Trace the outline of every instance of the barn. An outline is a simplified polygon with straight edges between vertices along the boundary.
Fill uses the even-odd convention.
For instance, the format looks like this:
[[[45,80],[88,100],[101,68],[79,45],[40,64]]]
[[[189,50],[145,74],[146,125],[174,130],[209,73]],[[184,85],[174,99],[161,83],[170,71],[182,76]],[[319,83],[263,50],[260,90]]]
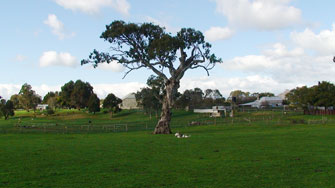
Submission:
[[[129,93],[129,94],[125,96],[122,100],[122,102],[120,106],[121,109],[139,109],[138,105],[136,100],[135,93]]]

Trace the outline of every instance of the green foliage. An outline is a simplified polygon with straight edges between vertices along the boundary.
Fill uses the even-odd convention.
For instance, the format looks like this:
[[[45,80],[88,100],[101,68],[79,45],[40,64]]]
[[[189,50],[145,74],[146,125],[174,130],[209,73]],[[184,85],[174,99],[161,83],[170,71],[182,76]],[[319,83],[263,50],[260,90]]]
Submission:
[[[74,88],[74,83],[72,80],[68,82],[69,83],[63,84],[65,85],[61,87],[61,91],[60,95],[62,99],[62,106],[72,107],[71,95],[72,95]]]
[[[149,114],[151,117],[152,112],[156,112],[156,116],[157,115],[159,110],[160,110],[162,105],[160,101],[162,100],[161,96],[159,94],[159,90],[158,90],[154,88],[143,88],[135,94],[136,100],[139,106],[143,108],[147,114]]]
[[[43,104],[47,104],[49,99],[56,96],[58,93],[52,92],[53,91],[49,92],[44,96],[44,97],[42,101]]]
[[[83,108],[88,107],[88,101],[90,97],[93,93],[93,88],[88,82],[84,82],[80,80],[75,81],[77,82],[70,81],[63,86],[61,88],[61,93],[60,95],[63,102],[63,106],[72,107],[79,109]]]
[[[55,111],[53,110],[54,109],[48,106],[46,109],[46,111],[47,115],[51,115],[55,114]]]
[[[192,90],[185,90],[183,94],[179,97],[176,103],[176,106],[180,108],[184,108],[188,107],[189,109],[193,109],[199,107],[200,107],[201,103],[203,99],[204,94],[202,90],[199,88],[195,88]]]
[[[119,112],[122,110],[119,108],[119,104],[123,103],[122,102],[122,100],[114,95],[115,94],[111,93],[110,94],[109,93],[105,99],[104,98],[103,104],[103,108],[105,108],[109,110],[110,112],[115,113]]]
[[[88,109],[90,113],[94,113],[95,115],[95,113],[100,111],[100,100],[97,96],[96,94],[92,94],[89,99],[88,104]]]
[[[36,110],[37,105],[41,102],[41,100],[40,96],[38,96],[29,84],[25,83],[21,88],[20,92],[19,93],[19,102],[22,107],[26,110],[28,111],[31,109]]]
[[[10,116],[14,116],[14,105],[12,101],[10,100],[6,101],[5,99],[1,99],[0,97],[0,117],[4,116],[4,117],[6,121],[9,117]]]
[[[335,85],[331,83],[323,81],[324,82],[319,82],[318,85],[313,86],[309,88],[307,86],[299,87],[296,88],[291,90],[286,96],[291,105],[305,109],[312,107],[318,107],[316,106],[326,107],[335,106]]]
[[[14,109],[22,109],[23,108],[20,103],[20,95],[16,94],[15,94],[13,95],[12,95],[10,99],[13,103],[14,107]]]
[[[245,92],[240,90],[236,90],[231,92],[229,98],[227,98],[231,101],[233,97],[236,97],[236,104],[242,104],[250,102],[257,100],[257,96],[249,94],[251,93],[249,92]]]

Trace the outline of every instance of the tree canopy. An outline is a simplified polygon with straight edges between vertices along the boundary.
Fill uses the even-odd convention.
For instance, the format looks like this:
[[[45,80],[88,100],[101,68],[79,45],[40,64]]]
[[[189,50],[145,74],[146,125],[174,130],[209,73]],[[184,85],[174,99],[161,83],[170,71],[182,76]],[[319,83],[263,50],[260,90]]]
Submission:
[[[36,110],[37,105],[41,102],[41,97],[38,95],[36,93],[29,84],[25,83],[24,86],[23,84],[19,93],[19,101],[22,107],[28,111],[31,109]]]
[[[103,104],[103,108],[109,109],[108,110],[112,113],[116,113],[122,110],[119,108],[119,104],[123,103],[122,102],[122,100],[114,95],[115,94],[111,93],[110,94],[109,93],[105,99],[104,98]]]
[[[90,113],[94,113],[95,115],[95,113],[100,111],[100,100],[97,96],[96,94],[92,94],[89,99],[88,102],[88,109]]]
[[[4,116],[4,117],[6,121],[9,117],[10,116],[14,116],[14,105],[12,101],[10,100],[1,99],[1,95],[0,98],[0,117]]]
[[[291,105],[305,109],[316,107],[326,107],[335,106],[335,85],[331,83],[324,81],[323,82],[319,82],[318,85],[317,85],[310,87],[305,86],[296,88],[291,90],[286,96]]]
[[[88,103],[89,99],[93,93],[93,88],[88,82],[84,82],[80,80],[75,81],[74,83],[72,80],[62,86],[60,95],[62,99],[63,102],[63,106],[72,107],[79,109],[88,107]]]

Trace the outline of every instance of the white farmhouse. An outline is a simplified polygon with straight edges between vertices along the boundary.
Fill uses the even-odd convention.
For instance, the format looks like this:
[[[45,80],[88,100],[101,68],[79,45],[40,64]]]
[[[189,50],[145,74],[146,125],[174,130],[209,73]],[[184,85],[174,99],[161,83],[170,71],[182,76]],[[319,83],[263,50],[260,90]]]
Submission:
[[[46,110],[48,106],[48,104],[38,104],[36,108],[38,110]]]

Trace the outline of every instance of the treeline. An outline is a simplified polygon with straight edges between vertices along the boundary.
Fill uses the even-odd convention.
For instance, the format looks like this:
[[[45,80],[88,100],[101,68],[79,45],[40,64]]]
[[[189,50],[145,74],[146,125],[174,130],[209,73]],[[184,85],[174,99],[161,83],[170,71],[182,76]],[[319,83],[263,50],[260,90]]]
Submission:
[[[100,111],[101,101],[98,97],[93,91],[93,87],[88,82],[84,82],[80,80],[75,81],[70,81],[62,86],[60,91],[53,92],[51,91],[46,94],[43,98],[36,93],[28,83],[23,84],[18,94],[15,94],[10,97],[10,100],[6,100],[2,99],[0,109],[2,109],[11,107],[11,109],[23,109],[29,111],[31,110],[36,111],[38,104],[48,104],[47,111],[48,113],[52,114],[54,109],[59,108],[74,108],[79,110],[85,108],[91,113],[95,113]],[[105,99],[102,103],[102,107],[113,113],[120,111],[119,104],[123,101],[114,95],[115,94],[110,93]],[[0,116],[4,116],[5,113],[0,113]],[[8,113],[13,115],[13,113]]]
[[[315,85],[311,87],[304,86],[293,89],[286,95],[287,99],[291,106],[295,107],[299,107],[305,109],[313,109],[319,107],[323,107],[327,108],[332,107],[332,109],[335,105],[335,85],[329,82],[323,81],[324,82],[319,82],[318,85]]]
[[[208,89],[203,91],[199,88],[193,88],[195,89],[185,90],[182,94],[176,91],[173,95],[175,102],[173,106],[176,109],[187,109],[202,108],[206,108],[214,106],[229,105],[229,103],[222,95],[218,89]],[[162,107],[162,104],[165,88],[164,80],[156,76],[150,76],[147,82],[148,87],[143,88],[135,94],[136,100],[138,104],[145,112],[151,116],[153,114],[158,115]]]
[[[175,102],[173,106],[176,109],[185,109],[192,110],[196,108],[211,108],[214,106],[227,106],[231,105],[232,99],[235,98],[235,104],[241,104],[254,101],[261,97],[268,96],[274,96],[274,94],[269,92],[258,93],[254,93],[246,92],[239,90],[232,91],[227,99],[222,96],[221,92],[217,89],[207,89],[203,91],[199,88],[195,88],[193,89],[186,90],[182,93],[176,92],[174,94],[174,100]],[[154,114],[157,116],[162,107],[162,103],[165,89],[164,81],[161,78],[151,75],[147,81],[148,87],[143,88],[135,94],[136,99],[138,104],[146,113],[150,115]]]

